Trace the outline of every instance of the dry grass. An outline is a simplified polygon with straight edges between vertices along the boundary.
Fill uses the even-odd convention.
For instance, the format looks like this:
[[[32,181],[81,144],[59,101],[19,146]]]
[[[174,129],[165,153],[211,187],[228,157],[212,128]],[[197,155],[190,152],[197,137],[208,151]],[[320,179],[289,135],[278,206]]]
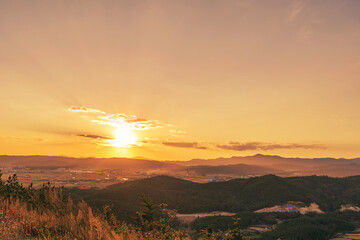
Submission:
[[[61,201],[58,194],[49,194],[48,199],[52,204],[50,208],[37,208],[31,207],[27,204],[18,200],[14,200],[0,199],[0,239],[8,240],[23,239],[69,239],[99,240],[118,239],[122,240],[169,239],[190,239],[174,229],[171,235],[167,235],[162,232],[155,230],[147,232],[141,232],[137,230],[132,226],[124,223],[118,223],[115,227],[110,225],[101,214],[95,215],[92,210],[84,201],[74,204],[70,198],[66,201]]]
[[[45,209],[41,210],[29,208],[27,205],[18,201],[0,200],[0,235],[1,239],[85,239],[125,239],[113,231],[107,223],[98,217],[94,216],[91,209],[85,202],[80,202],[74,209],[71,200],[61,214],[50,210]]]

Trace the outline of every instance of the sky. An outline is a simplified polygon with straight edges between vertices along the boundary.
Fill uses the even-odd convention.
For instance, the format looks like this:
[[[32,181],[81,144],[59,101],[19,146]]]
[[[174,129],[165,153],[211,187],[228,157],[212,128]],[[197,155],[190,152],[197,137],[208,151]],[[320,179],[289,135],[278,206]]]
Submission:
[[[79,157],[137,157],[161,160],[178,160],[253,155],[257,153],[290,157],[360,157],[360,1],[354,0],[230,0],[168,1],[106,0],[102,1],[82,0],[56,0],[50,1],[0,0],[0,155],[61,155]]]

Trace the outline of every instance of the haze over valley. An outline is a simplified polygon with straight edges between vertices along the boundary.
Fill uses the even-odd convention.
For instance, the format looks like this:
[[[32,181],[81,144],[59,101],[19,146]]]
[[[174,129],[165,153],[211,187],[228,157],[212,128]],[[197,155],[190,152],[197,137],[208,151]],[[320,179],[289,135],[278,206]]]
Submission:
[[[195,159],[187,161],[160,161],[140,159],[122,158],[81,158],[46,156],[0,156],[0,162],[1,172],[6,176],[14,174],[18,175],[20,181],[26,184],[33,183],[37,186],[50,182],[56,185],[68,187],[77,187],[82,188],[97,187],[101,188],[115,183],[161,175],[166,175],[197,182],[202,182],[221,181],[239,178],[246,178],[271,174],[283,177],[321,175],[326,175],[332,177],[343,177],[357,175],[360,173],[360,158],[348,159],[322,158],[285,158],[278,156],[273,156],[257,154],[253,156],[210,159]]]

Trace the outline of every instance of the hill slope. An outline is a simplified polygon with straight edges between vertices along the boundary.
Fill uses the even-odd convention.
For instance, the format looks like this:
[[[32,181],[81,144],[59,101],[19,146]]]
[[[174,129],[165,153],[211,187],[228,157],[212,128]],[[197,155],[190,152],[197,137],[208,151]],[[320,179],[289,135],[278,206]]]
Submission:
[[[143,194],[148,195],[158,204],[165,203],[169,205],[169,208],[178,210],[181,213],[188,213],[218,211],[227,211],[231,212],[248,211],[253,211],[262,208],[285,203],[289,201],[301,201],[307,204],[314,202],[319,204],[320,208],[325,211],[333,211],[339,209],[341,204],[357,204],[360,200],[360,176],[349,177],[345,178],[333,178],[322,176],[299,177],[283,178],[272,175],[266,175],[266,176],[243,179],[236,179],[222,182],[198,183],[166,176],[160,176],[113,185],[101,190],[86,190],[72,189],[71,192],[75,198],[83,198],[91,205],[99,207],[105,204],[110,204],[119,213],[120,217],[129,219],[134,211],[139,207],[139,196]]]

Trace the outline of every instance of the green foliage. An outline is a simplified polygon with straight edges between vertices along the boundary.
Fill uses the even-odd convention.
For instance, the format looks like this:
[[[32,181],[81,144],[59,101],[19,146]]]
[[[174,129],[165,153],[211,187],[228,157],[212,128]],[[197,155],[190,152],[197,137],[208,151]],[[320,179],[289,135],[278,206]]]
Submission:
[[[137,212],[137,216],[135,220],[135,225],[137,230],[142,233],[145,238],[149,235],[156,235],[161,236],[161,239],[170,239],[168,240],[177,239],[182,239],[188,237],[183,233],[175,228],[178,223],[176,217],[176,212],[168,209],[166,204],[161,204],[157,207],[148,196],[141,195],[141,199],[142,203],[142,210]]]
[[[228,216],[218,216],[199,218],[194,221],[191,226],[200,236],[205,231],[202,229],[206,229],[205,233],[210,233],[214,236],[225,233],[232,233],[239,231],[241,238],[245,228],[254,225],[276,225],[275,229],[260,236],[257,238],[264,239],[277,239],[279,238],[283,240],[290,239],[306,239],[310,240],[314,239],[328,239],[332,237],[337,233],[351,231],[360,226],[360,213],[356,212],[347,211],[345,212],[338,212],[323,214],[309,214],[303,215],[296,213],[255,213],[243,212],[236,215],[235,217],[240,219],[235,225],[233,222],[233,218]],[[231,239],[236,239],[233,234]]]
[[[199,239],[202,240],[215,240],[217,239],[215,234],[212,228],[211,227],[207,227],[207,228],[200,230],[200,232]]]
[[[198,183],[183,180],[165,176],[161,176],[150,178],[137,180],[119,184],[113,185],[101,190],[70,190],[73,196],[81,196],[92,206],[99,208],[106,204],[111,204],[118,217],[127,221],[131,221],[140,203],[138,196],[141,194],[146,194],[153,200],[154,204],[167,203],[170,209],[175,209],[181,213],[189,213],[218,211],[237,212],[252,211],[267,207],[286,203],[289,201],[301,201],[307,205],[314,202],[319,204],[321,210],[326,211],[334,211],[340,208],[340,204],[353,204],[357,205],[360,201],[360,176],[349,177],[345,178],[333,178],[322,176],[315,176],[283,178],[272,175],[261,176],[247,179],[238,179],[222,182]]]
[[[330,239],[340,232],[353,231],[358,223],[351,222],[351,220],[359,219],[360,215],[359,213],[329,213],[331,214],[316,215],[318,214],[301,216],[292,220],[279,225],[277,228],[270,232],[263,234],[262,239],[273,239],[280,238],[284,240],[288,239],[301,240],[307,240],[316,239],[320,240],[324,239]]]
[[[227,216],[212,216],[208,217],[198,218],[193,222],[191,224],[191,228],[198,232],[202,229],[207,228],[205,227],[211,226],[215,232],[222,231],[226,231],[229,229],[236,228],[237,226],[242,229],[246,228],[253,225],[276,225],[278,220],[287,220],[296,218],[302,216],[298,213],[263,213],[245,212],[241,212],[237,214],[236,213],[235,218],[241,219],[235,226],[234,222],[233,217]]]
[[[153,230],[156,226],[154,219],[155,219],[155,206],[149,197],[147,196],[142,195],[141,198],[142,202],[143,210],[137,212],[137,216],[135,220],[136,225],[139,230],[143,232],[147,232]]]
[[[228,229],[225,231],[215,231],[213,227],[212,226],[208,226],[203,229],[202,229],[196,234],[194,236],[195,239],[206,240],[242,240],[243,238],[243,230],[239,228],[240,218],[232,218],[234,227],[232,229]]]
[[[0,180],[0,195],[8,199],[12,199],[14,198],[26,201],[31,201],[34,195],[34,189],[31,183],[28,187],[25,187],[21,184],[18,182],[17,175],[15,174],[11,176],[10,175],[7,181]],[[0,179],[2,175],[3,174],[0,174]]]
[[[42,208],[47,209],[52,208],[55,210],[60,207],[59,202],[67,203],[67,199],[65,195],[63,195],[63,187],[58,187],[52,186],[50,183],[42,185],[39,189],[35,189],[32,184],[26,187],[19,183],[18,179],[16,174],[9,176],[8,180],[4,181],[1,178],[2,174],[0,172],[0,195],[3,199],[10,200],[18,200],[27,204],[33,208]]]
[[[239,226],[240,226],[240,218],[233,218],[234,222],[235,228],[229,230],[228,232],[228,236],[227,236],[223,239],[228,240],[242,240],[243,238],[242,230],[241,230]]]

